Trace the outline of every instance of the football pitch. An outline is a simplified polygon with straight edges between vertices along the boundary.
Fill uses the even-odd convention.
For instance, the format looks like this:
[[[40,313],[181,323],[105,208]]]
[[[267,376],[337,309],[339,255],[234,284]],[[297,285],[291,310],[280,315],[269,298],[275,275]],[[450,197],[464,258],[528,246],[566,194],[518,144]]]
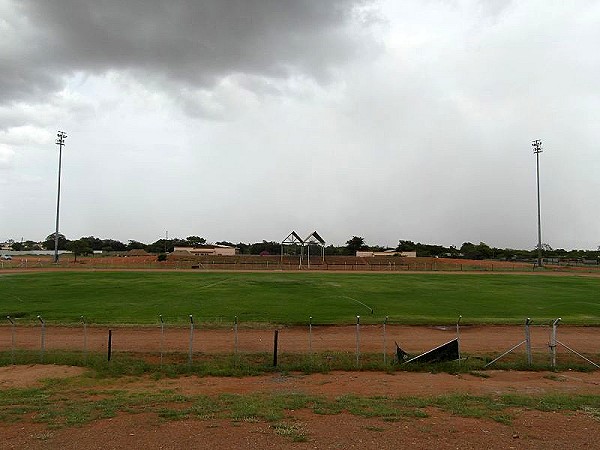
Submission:
[[[412,324],[452,324],[462,314],[464,323],[486,323],[495,324],[522,323],[527,316],[539,324],[561,316],[565,324],[582,325],[600,325],[600,277],[493,274],[381,274],[299,273],[137,272],[123,271],[119,272],[48,272],[0,275],[0,314],[16,319],[19,324],[36,324],[38,314],[51,324],[76,324],[83,315],[89,324],[156,324],[161,314],[166,323],[182,325],[189,323],[190,313],[196,322],[211,326],[229,326],[237,315],[240,323],[255,326],[270,324],[292,325],[307,324],[310,316],[315,324],[353,324],[359,315],[361,323],[380,323],[389,315],[389,323]]]

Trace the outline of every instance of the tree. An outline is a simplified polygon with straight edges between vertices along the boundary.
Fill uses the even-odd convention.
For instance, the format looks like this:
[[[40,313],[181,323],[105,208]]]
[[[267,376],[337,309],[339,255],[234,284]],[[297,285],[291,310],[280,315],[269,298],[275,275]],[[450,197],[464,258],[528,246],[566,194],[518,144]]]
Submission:
[[[117,240],[109,239],[103,239],[102,242],[102,246],[101,250],[104,251],[125,251],[127,247],[125,244]]]
[[[146,248],[146,244],[143,243],[138,241],[133,240],[129,240],[127,245],[126,248],[128,250],[142,250]]]
[[[346,253],[349,255],[355,255],[357,251],[367,249],[365,242],[363,237],[353,236],[351,239],[346,242]]]
[[[480,242],[477,246],[469,242],[462,243],[462,245],[460,250],[464,257],[468,259],[476,259],[478,260],[491,258],[493,255],[493,251],[486,243]]]
[[[150,253],[154,253],[173,252],[174,248],[173,244],[171,240],[159,239],[153,243],[146,246],[145,250]]]
[[[53,234],[48,235],[45,240],[43,244],[44,249],[49,250],[55,250],[55,233],[51,233]],[[68,241],[64,235],[59,233],[58,236],[58,250],[66,250],[66,248]]]
[[[239,253],[242,254],[250,254],[250,245],[245,243],[240,242],[235,246],[239,249]]]
[[[74,259],[75,263],[77,261],[77,257],[81,255],[84,256],[93,253],[93,250],[89,244],[89,241],[85,238],[83,238],[78,240],[69,242],[66,248],[73,253],[75,258]]]
[[[281,249],[281,245],[279,242],[269,241],[263,240],[262,242],[258,243],[251,244],[249,250],[250,254],[257,255],[276,255],[280,253]]]
[[[189,236],[185,239],[187,243],[187,244],[191,246],[197,246],[202,245],[206,243],[206,239],[198,236]]]
[[[332,256],[341,256],[345,254],[346,252],[346,248],[344,247],[338,247],[331,244],[326,247],[325,248],[325,255]]]
[[[416,245],[413,241],[405,240],[399,240],[399,243],[396,249],[398,251],[416,251]]]

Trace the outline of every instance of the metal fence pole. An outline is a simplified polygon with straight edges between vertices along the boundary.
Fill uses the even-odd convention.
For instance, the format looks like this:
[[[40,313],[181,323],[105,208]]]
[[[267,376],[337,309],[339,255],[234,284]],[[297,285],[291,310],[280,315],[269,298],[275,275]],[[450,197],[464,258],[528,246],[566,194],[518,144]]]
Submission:
[[[109,329],[108,332],[108,336],[107,355],[107,361],[110,363],[112,355],[112,330]]]
[[[194,328],[194,324],[193,317],[190,313],[189,317],[190,319],[190,331],[189,346],[189,350],[188,363],[191,367],[192,361],[193,346]]]
[[[386,365],[387,361],[387,352],[386,333],[386,327],[389,316],[386,316],[383,323],[383,357],[384,365]]]
[[[11,364],[15,365],[15,324],[11,317],[7,315],[7,320],[10,321],[11,325]]]
[[[561,318],[557,318],[552,324],[552,326],[551,337],[549,347],[550,345],[551,359],[551,364],[552,368],[556,368],[556,343],[557,345],[556,336],[557,328],[558,324],[561,320]]]
[[[162,315],[159,315],[161,329],[160,342],[160,365],[162,368],[163,363],[164,343],[164,323]]]
[[[44,363],[45,343],[45,323],[43,319],[40,315],[36,315],[41,324],[41,343],[40,358],[40,362]]]
[[[358,314],[356,317],[356,364],[357,368],[359,366],[360,356],[360,317]]]
[[[533,321],[529,318],[527,318],[525,324],[525,335],[526,345],[527,361],[528,365],[532,366],[532,357],[531,344],[530,325]]]
[[[277,367],[278,359],[278,330],[275,330],[274,333],[274,338],[273,357],[273,367]]]
[[[459,365],[461,360],[461,355],[460,336],[460,322],[462,318],[462,315],[459,315],[456,325],[457,347],[458,345],[458,357]]]
[[[312,319],[313,319],[311,315],[309,318],[309,353],[312,357]]]
[[[83,324],[83,346],[84,366],[87,362],[87,325],[84,317],[82,314],[81,319],[81,320]]]
[[[234,321],[234,354],[237,355],[238,353],[238,318],[239,317],[235,316]]]

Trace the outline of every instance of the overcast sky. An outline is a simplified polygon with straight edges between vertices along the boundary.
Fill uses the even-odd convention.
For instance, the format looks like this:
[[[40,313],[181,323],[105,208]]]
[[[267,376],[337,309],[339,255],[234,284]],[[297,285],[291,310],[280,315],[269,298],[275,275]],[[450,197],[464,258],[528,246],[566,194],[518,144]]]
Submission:
[[[60,230],[70,239],[89,236],[151,242],[164,237],[204,236],[209,241],[238,241],[282,240],[293,229],[303,237],[316,229],[328,243],[342,244],[354,235],[364,236],[366,243],[395,246],[399,239],[459,246],[466,241],[502,247],[534,248],[537,243],[536,164],[530,141],[542,138],[544,151],[540,156],[543,241],[555,248],[596,249],[600,244],[600,0],[401,0],[379,1],[357,0],[0,0],[0,240],[41,239],[54,231],[58,161],[57,130],[68,132],[63,158]]]

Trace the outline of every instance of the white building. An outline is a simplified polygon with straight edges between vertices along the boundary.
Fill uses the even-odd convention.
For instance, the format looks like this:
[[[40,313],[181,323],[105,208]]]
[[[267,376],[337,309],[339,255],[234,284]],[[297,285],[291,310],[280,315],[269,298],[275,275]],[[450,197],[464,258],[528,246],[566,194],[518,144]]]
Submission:
[[[365,251],[357,251],[356,254],[357,257],[376,257],[389,256],[412,257],[417,257],[416,251],[402,251],[388,250],[383,252]]]
[[[204,245],[192,247],[174,247],[174,252],[179,253],[186,253],[194,255],[224,256],[233,256],[237,254],[238,250],[236,247],[215,244],[213,245]]]

